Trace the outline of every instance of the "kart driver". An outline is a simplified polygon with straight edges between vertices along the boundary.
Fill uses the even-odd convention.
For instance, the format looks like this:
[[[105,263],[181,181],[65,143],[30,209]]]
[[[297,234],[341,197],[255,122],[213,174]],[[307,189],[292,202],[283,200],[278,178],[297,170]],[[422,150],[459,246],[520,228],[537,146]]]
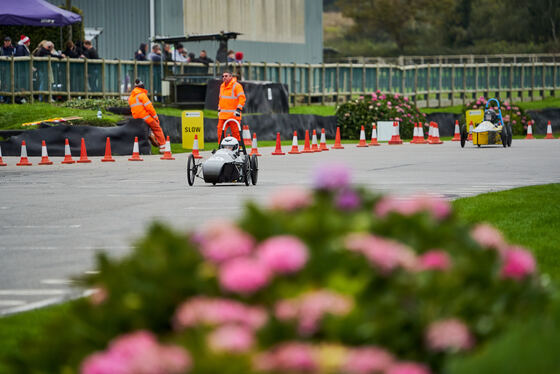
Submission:
[[[241,113],[245,104],[246,100],[245,94],[243,88],[232,75],[231,71],[225,70],[222,76],[223,82],[220,87],[218,109],[218,117],[219,119],[217,127],[218,143],[220,143],[224,124],[228,119],[232,118],[236,119],[240,124],[241,120]],[[231,130],[233,137],[240,141],[241,139],[238,126],[231,120],[227,125]]]
[[[222,148],[225,149],[229,150],[233,152],[237,151],[239,147],[239,143],[238,140],[233,137],[229,136],[223,139],[221,143]]]

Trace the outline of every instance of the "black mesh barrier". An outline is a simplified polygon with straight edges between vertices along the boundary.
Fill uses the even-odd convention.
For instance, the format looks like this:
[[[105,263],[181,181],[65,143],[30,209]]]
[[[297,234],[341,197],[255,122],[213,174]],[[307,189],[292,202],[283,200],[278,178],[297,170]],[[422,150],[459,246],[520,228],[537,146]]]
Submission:
[[[277,113],[289,113],[289,97],[287,85],[283,84],[263,81],[241,81],[247,100],[244,109],[244,113],[260,113],[264,114]],[[223,81],[214,79],[208,81],[206,92],[205,109],[218,110],[218,99],[220,86]]]
[[[17,135],[11,135],[6,141],[0,142],[1,151],[3,156],[20,156],[22,140],[26,141],[27,156],[41,156],[42,141],[45,140],[49,156],[64,156],[65,138],[69,140],[72,157],[79,157],[81,148],[81,138],[84,137],[88,156],[101,156],[105,155],[106,137],[110,137],[111,150],[113,155],[131,155],[134,143],[134,138],[138,136],[140,154],[151,154],[151,148],[148,138],[148,127],[143,120],[128,120],[123,126],[109,127],[75,126],[60,124],[51,125],[42,123],[38,129],[24,131]]]
[[[553,133],[560,132],[560,109],[552,108],[536,111],[527,111],[527,113],[535,122],[533,129],[533,134],[546,135],[548,121],[550,121]]]

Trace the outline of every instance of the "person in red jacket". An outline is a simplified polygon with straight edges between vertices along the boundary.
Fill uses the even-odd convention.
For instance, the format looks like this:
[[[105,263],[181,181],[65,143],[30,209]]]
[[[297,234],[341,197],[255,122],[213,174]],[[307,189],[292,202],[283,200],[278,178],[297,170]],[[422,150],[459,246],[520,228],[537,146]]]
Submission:
[[[153,106],[147,95],[147,91],[144,87],[144,83],[140,80],[136,78],[135,83],[135,87],[132,91],[128,100],[131,110],[133,118],[138,119],[143,119],[150,128],[159,147],[160,153],[164,153],[166,140],[165,139],[164,134],[159,124],[159,119]],[[153,142],[152,134],[150,134],[150,138]]]
[[[243,88],[232,75],[231,71],[225,70],[222,76],[223,82],[220,87],[218,110],[218,116],[219,120],[217,126],[218,144],[220,144],[224,123],[229,119],[232,118],[236,119],[240,124],[241,120],[241,113],[245,104],[246,100],[245,94]],[[231,130],[233,136],[241,142],[241,139],[238,126],[231,121],[227,125]]]

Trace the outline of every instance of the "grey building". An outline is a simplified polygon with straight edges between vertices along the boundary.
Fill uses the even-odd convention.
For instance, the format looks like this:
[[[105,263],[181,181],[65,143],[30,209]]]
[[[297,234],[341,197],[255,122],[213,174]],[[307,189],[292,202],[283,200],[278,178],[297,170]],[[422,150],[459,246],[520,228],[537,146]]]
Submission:
[[[174,36],[218,33],[222,30],[243,33],[237,39],[229,42],[228,48],[235,51],[243,51],[244,60],[250,62],[321,63],[323,46],[322,31],[322,22],[323,0],[72,0],[72,5],[82,9],[86,29],[96,29],[101,31],[96,43],[100,57],[110,59],[132,59],[135,51],[142,42],[146,43],[154,36]],[[184,45],[187,50],[197,55],[204,48],[214,60],[218,47],[218,42],[191,42]],[[48,0],[54,5],[64,5],[66,0]]]

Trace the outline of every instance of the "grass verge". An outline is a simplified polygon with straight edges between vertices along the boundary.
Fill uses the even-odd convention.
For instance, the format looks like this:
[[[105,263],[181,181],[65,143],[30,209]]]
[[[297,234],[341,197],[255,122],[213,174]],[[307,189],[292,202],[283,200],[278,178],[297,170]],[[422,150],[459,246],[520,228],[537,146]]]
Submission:
[[[560,280],[560,250],[558,244],[558,235],[560,228],[560,184],[548,184],[518,188],[505,191],[485,194],[456,200],[452,203],[460,217],[470,222],[481,220],[487,221],[502,231],[507,240],[530,248],[536,256],[541,272],[547,273],[555,280]]]

